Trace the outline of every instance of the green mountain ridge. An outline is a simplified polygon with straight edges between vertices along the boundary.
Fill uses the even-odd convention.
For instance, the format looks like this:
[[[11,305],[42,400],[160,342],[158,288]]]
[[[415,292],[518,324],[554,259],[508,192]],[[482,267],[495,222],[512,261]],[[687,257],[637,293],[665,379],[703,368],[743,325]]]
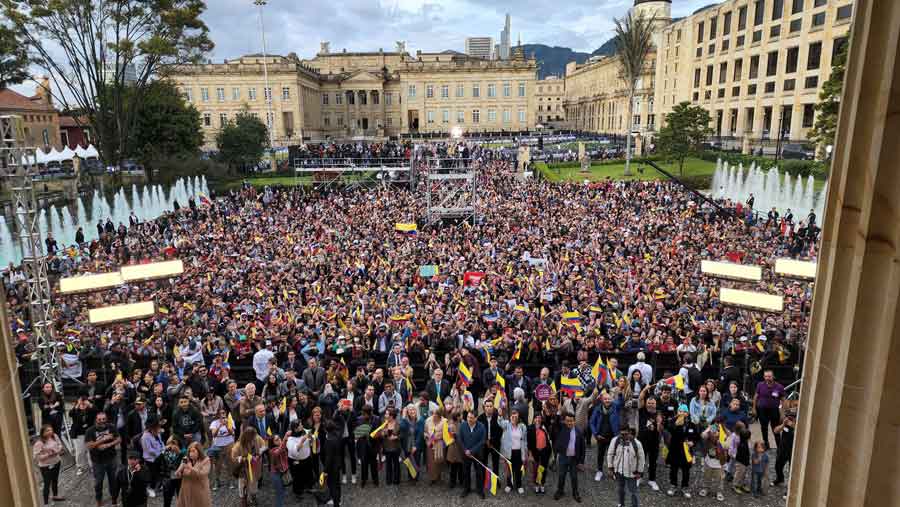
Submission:
[[[567,63],[574,61],[580,64],[595,56],[612,56],[615,52],[615,39],[611,38],[592,53],[574,51],[570,48],[557,46],[549,46],[542,44],[524,44],[523,48],[527,57],[533,55],[538,63],[538,78],[542,79],[555,75],[561,77],[565,76],[565,68]]]

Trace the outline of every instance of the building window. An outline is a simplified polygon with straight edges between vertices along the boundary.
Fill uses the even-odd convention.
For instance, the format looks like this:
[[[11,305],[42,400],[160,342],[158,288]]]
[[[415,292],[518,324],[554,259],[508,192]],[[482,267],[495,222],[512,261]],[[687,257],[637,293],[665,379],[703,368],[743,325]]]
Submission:
[[[290,100],[290,88],[288,87],[283,87],[282,90],[282,100]]]
[[[777,20],[782,18],[784,7],[784,0],[773,0],[772,9],[772,21]]]
[[[817,88],[818,84],[818,77],[816,76],[809,76],[805,78],[804,88],[807,89],[812,89]]]
[[[765,85],[764,93],[769,94],[770,94],[775,92],[775,82],[766,82]]]
[[[794,47],[787,50],[786,67],[786,74],[794,73],[798,70],[799,51],[799,47]]]
[[[342,115],[338,115],[337,118],[337,126],[339,127],[343,127],[344,125],[344,116]]]
[[[211,127],[211,114],[209,113],[203,113],[203,126],[206,127]]]
[[[449,123],[450,119],[450,113],[448,109],[443,109],[442,112],[442,123]]]
[[[434,89],[433,85],[426,85],[426,98],[433,98],[434,94]]]
[[[789,29],[790,33],[794,33],[800,31],[802,27],[802,18],[798,18],[791,21]]]
[[[506,97],[510,97],[511,95],[511,83],[509,82],[504,82],[503,85],[503,96]]]
[[[526,95],[526,83],[524,82],[519,82],[518,85],[518,96],[521,97],[525,97]],[[557,92],[560,92],[559,87],[557,87]]]
[[[762,39],[762,30],[758,30],[753,32],[752,37],[752,43],[757,43],[761,41]]]
[[[330,116],[326,115],[323,118],[323,125],[326,127],[330,127]]]
[[[820,27],[825,24],[826,14],[825,12],[821,12],[813,15],[812,20],[812,28]]]
[[[762,24],[764,20],[764,0],[756,0],[754,7],[755,8],[754,15],[754,27]]]
[[[496,97],[496,85],[492,83],[488,85],[488,89],[487,96],[490,98]]]
[[[750,84],[752,85],[748,85],[747,94],[749,96],[755,96],[757,91],[757,85],[755,84]]]
[[[201,88],[201,101],[204,102],[208,102],[209,100],[209,92],[208,88]]]
[[[716,45],[715,43],[711,43],[708,47],[707,54],[708,56],[712,56],[715,52]]]
[[[456,97],[460,98],[465,96],[464,95],[464,85],[462,84],[457,84],[456,89]]]
[[[770,38],[776,38],[780,36],[781,26],[779,25],[775,25],[770,28]]]
[[[795,80],[793,79],[785,79],[783,87],[784,87],[784,91],[793,91],[795,88]]]
[[[756,79],[759,75],[759,55],[754,55],[750,57],[750,79]]]
[[[264,87],[264,99],[267,103],[272,101],[272,92],[271,87]]]
[[[731,12],[726,12],[723,16],[723,28],[722,32],[723,36],[729,35],[731,30],[732,14]]]
[[[852,15],[852,4],[841,6],[837,8],[836,15],[836,21],[841,21],[850,18]]]
[[[472,123],[476,124],[481,122],[480,121],[480,110],[476,109],[472,110]]]
[[[511,111],[508,109],[504,109],[503,112],[503,122],[506,123],[510,123],[511,121]]]
[[[742,67],[743,59],[735,59],[733,66],[733,76],[732,81],[736,82],[740,81],[742,77]]]
[[[271,130],[273,129],[274,119],[274,113],[268,112],[266,114],[266,122],[267,128]]]
[[[807,70],[814,70],[819,69],[820,65],[821,58],[822,44],[821,42],[815,42],[810,44],[807,57]]]
[[[377,91],[373,91],[371,96],[371,100],[373,105],[378,105],[380,102],[380,95]]]
[[[449,85],[441,85],[441,98],[446,99],[450,98],[449,97]]]
[[[736,37],[736,47],[739,48],[743,46],[745,42],[745,35],[740,35]]]
[[[336,105],[342,105],[343,99],[343,94],[341,93],[336,93],[335,96],[335,101],[334,101]]]
[[[711,98],[712,91],[710,90],[706,90],[704,93],[704,99],[706,100],[710,100]]]
[[[461,111],[457,111],[457,123],[462,125],[465,121],[465,115],[464,111],[460,110]]]
[[[702,43],[704,40],[705,27],[705,23],[701,21],[698,25],[697,28],[697,43]]]
[[[713,17],[715,18],[710,19],[710,40],[714,39],[717,35],[717,31],[718,17]]]
[[[525,123],[526,121],[526,111],[523,109],[519,109],[518,112],[518,122],[521,123]]]
[[[724,98],[725,98],[725,94],[726,90],[723,88],[719,88],[717,91],[717,98],[721,99]]]
[[[388,127],[392,127],[393,125],[393,117],[389,116],[386,119],[386,126]]]
[[[692,96],[693,102],[697,102],[699,99],[699,92],[695,92],[697,91],[693,92],[693,98]],[[673,102],[674,104],[674,99]]]
[[[743,6],[739,8],[738,25],[738,31],[742,31],[746,29],[747,25],[747,6]]]
[[[831,61],[835,61],[834,60],[836,56],[843,48],[848,42],[848,37],[841,37],[834,40],[832,46]]]
[[[408,85],[408,98],[412,99],[416,97],[416,86],[414,85]]]
[[[188,102],[192,102],[192,90],[191,88],[187,88],[185,91],[185,97],[187,101]]]
[[[494,109],[488,109],[488,122],[491,123],[495,123],[497,120],[496,110]]]
[[[427,111],[426,116],[428,125],[429,124],[433,124],[434,122],[434,111]]]
[[[828,0],[814,0],[814,2],[813,7],[816,8],[826,5]]]
[[[803,104],[803,109],[802,128],[809,128],[813,127],[814,123],[814,115],[815,113],[814,104]]]
[[[220,113],[219,116],[220,123],[220,127],[225,127],[228,121],[226,113]]]
[[[694,85],[695,89],[700,87],[701,79],[701,69],[697,68],[694,73]]]
[[[720,62],[719,75],[719,84],[723,84],[726,82],[727,78],[727,62],[722,62],[721,64]]]
[[[350,105],[355,105],[356,101],[356,94],[352,91],[348,91],[346,92],[347,104]]]
[[[476,98],[480,97],[480,86],[477,82],[472,85],[472,97]]]
[[[702,47],[698,47],[697,46],[695,55],[698,59],[699,58],[702,56]]]
[[[804,0],[793,0],[792,3],[792,10],[791,14],[797,14],[801,12],[802,12],[803,8]]]
[[[773,51],[768,53],[766,75],[767,77],[777,75],[778,57],[778,51]]]
[[[222,102],[226,101],[225,100],[225,89],[223,88],[216,88],[216,91],[217,101]]]
[[[711,86],[713,83],[713,66],[711,65],[707,65],[706,70],[706,86]]]
[[[732,97],[738,97],[740,94],[740,87],[738,86],[734,86],[732,89]]]
[[[387,105],[392,105],[393,99],[393,94],[390,92],[386,92],[384,93],[385,103]]]
[[[724,39],[722,42],[721,47],[721,51],[723,52],[727,51],[730,47],[730,39]]]
[[[327,93],[323,93],[322,96],[322,105],[329,105],[329,94]]]

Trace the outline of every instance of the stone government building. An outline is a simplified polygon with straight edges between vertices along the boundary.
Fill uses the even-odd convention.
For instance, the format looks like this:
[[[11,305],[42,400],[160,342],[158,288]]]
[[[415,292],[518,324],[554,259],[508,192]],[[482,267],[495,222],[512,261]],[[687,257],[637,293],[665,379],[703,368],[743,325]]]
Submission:
[[[206,147],[214,149],[217,130],[245,107],[273,127],[275,144],[279,146],[298,144],[303,139],[379,138],[403,134],[430,133],[449,134],[456,126],[466,132],[516,132],[534,129],[533,101],[537,66],[535,59],[527,59],[518,47],[510,60],[487,60],[452,51],[409,54],[401,42],[395,52],[346,52],[332,53],[326,41],[313,59],[301,60],[295,54],[266,56],[269,88],[265,86],[262,54],[248,55],[219,64],[204,64],[181,67],[171,78],[186,97],[201,112]],[[271,114],[266,100],[271,100]]]
[[[672,0],[635,0],[634,11],[655,17],[654,49],[648,57],[635,99],[633,117],[629,120],[627,95],[617,56],[592,58],[583,64],[568,63],[565,77],[537,80],[537,62],[515,47],[509,60],[488,60],[452,51],[409,54],[401,41],[393,52],[332,52],[325,41],[314,59],[299,59],[296,54],[266,56],[270,88],[265,86],[262,54],[248,55],[223,62],[181,67],[171,78],[201,113],[207,148],[214,148],[217,129],[245,107],[273,127],[275,146],[294,145],[305,139],[380,138],[399,135],[434,134],[533,131],[537,125],[610,135],[637,132],[646,140],[651,139],[675,104],[686,101],[709,110],[715,136],[762,140],[776,139],[780,124],[785,139],[804,141],[815,120],[814,108],[823,84],[828,78],[834,53],[847,41],[853,12],[853,0],[727,0],[680,19],[671,19]]]

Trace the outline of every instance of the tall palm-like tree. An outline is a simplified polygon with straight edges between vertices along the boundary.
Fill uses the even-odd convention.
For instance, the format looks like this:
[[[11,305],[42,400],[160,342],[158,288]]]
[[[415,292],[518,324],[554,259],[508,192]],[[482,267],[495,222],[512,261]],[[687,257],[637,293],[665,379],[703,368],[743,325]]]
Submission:
[[[625,80],[628,88],[628,117],[626,123],[628,130],[626,145],[626,156],[625,175],[630,177],[631,173],[630,163],[631,159],[631,130],[633,115],[634,98],[639,81],[644,71],[647,57],[653,47],[652,36],[655,17],[630,12],[623,18],[614,19],[615,28],[616,52],[619,61],[621,77]]]

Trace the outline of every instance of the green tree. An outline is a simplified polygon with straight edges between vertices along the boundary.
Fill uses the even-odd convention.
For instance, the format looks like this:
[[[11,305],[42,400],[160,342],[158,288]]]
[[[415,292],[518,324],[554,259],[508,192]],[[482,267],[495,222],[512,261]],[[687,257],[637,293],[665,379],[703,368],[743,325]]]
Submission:
[[[620,67],[620,74],[626,83],[628,95],[628,114],[626,123],[628,127],[628,133],[626,143],[626,155],[625,176],[631,176],[630,162],[631,158],[631,128],[633,113],[634,98],[640,80],[644,73],[647,66],[647,58],[653,47],[652,36],[655,17],[648,17],[641,14],[636,16],[630,11],[625,17],[614,19],[615,29],[616,53]]]
[[[174,85],[167,81],[155,81],[149,85],[146,91],[129,138],[126,144],[128,157],[140,160],[143,165],[153,166],[153,161],[175,156],[195,155],[204,141],[201,126],[201,117],[196,108],[186,102]],[[137,93],[134,89],[129,93]]]
[[[16,32],[8,27],[0,24],[0,90],[12,84],[18,84],[28,78],[28,69],[29,60],[26,49],[17,36]]]
[[[259,162],[269,145],[267,128],[260,119],[253,115],[245,108],[223,127],[216,136],[216,142],[219,152],[219,160],[233,168],[245,169]]]
[[[808,135],[810,140],[815,141],[818,145],[820,154],[824,151],[825,147],[834,145],[839,111],[849,45],[845,42],[839,49],[833,59],[831,73],[828,80],[824,82],[820,94],[819,101],[815,107],[817,113],[815,123]]]
[[[701,151],[702,143],[714,132],[710,126],[711,118],[709,112],[701,107],[692,105],[685,101],[674,106],[672,110],[665,118],[665,125],[661,128],[657,137],[657,143],[660,153],[668,159],[679,163],[679,174],[683,174],[683,164],[685,159],[692,155],[697,155]]]
[[[128,140],[149,84],[179,65],[199,62],[213,46],[208,36],[208,29],[200,17],[206,6],[204,0],[0,0],[3,13],[37,65],[50,75],[52,84],[50,92],[64,109],[81,111],[90,123],[102,158],[109,163],[118,163],[126,154]]]

